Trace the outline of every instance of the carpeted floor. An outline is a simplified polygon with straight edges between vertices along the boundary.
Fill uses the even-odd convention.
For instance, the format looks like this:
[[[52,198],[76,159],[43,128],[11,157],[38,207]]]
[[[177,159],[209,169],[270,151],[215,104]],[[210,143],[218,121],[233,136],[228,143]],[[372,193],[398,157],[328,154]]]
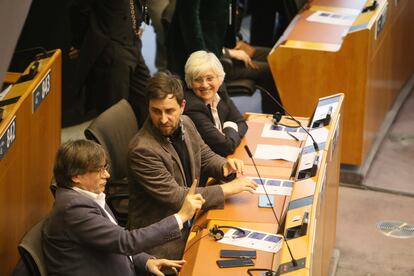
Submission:
[[[375,188],[382,188],[394,191],[396,194],[357,189],[340,187],[337,221],[337,238],[336,247],[340,252],[340,256],[336,276],[374,276],[391,275],[410,276],[414,275],[414,238],[405,239],[388,237],[379,232],[376,228],[377,223],[381,221],[401,221],[414,225],[414,183],[413,179],[414,167],[414,115],[412,111],[414,107],[414,92],[410,93],[377,153],[365,180],[365,184]],[[409,193],[413,195],[398,195],[399,192]]]

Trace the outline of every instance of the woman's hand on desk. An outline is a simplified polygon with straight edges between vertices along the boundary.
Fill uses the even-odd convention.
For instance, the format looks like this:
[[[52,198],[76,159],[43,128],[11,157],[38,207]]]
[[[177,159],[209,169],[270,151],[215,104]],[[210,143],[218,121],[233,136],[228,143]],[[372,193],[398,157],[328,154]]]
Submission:
[[[243,177],[238,177],[232,181],[221,185],[225,198],[226,197],[237,194],[241,192],[248,191],[246,192],[254,193],[257,187],[257,184],[251,180],[247,178]]]

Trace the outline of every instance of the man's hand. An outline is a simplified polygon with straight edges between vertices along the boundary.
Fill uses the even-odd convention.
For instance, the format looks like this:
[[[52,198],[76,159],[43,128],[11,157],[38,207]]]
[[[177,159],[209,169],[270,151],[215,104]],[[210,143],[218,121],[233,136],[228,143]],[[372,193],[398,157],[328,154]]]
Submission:
[[[69,59],[73,60],[78,58],[80,53],[80,50],[76,48],[75,48],[72,46],[69,50],[68,57],[69,55]]]
[[[233,158],[228,158],[226,163],[224,164],[223,169],[223,176],[226,177],[232,173],[244,174],[244,163],[242,160]]]
[[[181,219],[183,223],[184,222],[192,218],[195,212],[201,208],[205,201],[201,195],[202,194],[195,194],[197,183],[197,179],[195,179],[192,184],[184,200],[184,202],[181,208],[177,214]]]
[[[177,275],[177,268],[181,268],[182,266],[185,262],[185,260],[178,260],[158,259],[148,259],[147,263],[146,264],[147,271],[153,274],[158,276],[162,276],[165,274],[160,271],[164,268],[169,268],[175,272]]]
[[[251,180],[247,178],[243,177],[239,177],[232,181],[221,185],[225,198],[226,197],[237,194],[241,192],[246,191],[252,193],[254,193],[254,189],[255,191],[257,187],[257,184]]]
[[[238,60],[243,61],[246,67],[250,67],[254,69],[257,69],[257,67],[252,61],[248,54],[245,51],[236,49],[228,49],[229,56],[234,59]]]

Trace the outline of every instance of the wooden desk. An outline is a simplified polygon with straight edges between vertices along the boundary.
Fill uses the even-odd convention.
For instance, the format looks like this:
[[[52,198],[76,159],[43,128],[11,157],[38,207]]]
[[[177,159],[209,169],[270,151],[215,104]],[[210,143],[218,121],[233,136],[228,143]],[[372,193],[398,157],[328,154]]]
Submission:
[[[271,123],[271,116],[262,114],[250,114],[249,117],[249,129],[244,138],[239,146],[239,148],[231,157],[237,158],[243,160],[245,164],[250,165],[254,165],[244,149],[244,145],[248,145],[253,154],[256,150],[257,144],[280,145],[287,145],[296,147],[300,147],[300,143],[293,140],[288,140],[268,138],[261,137],[264,123]],[[280,177],[288,177],[293,165],[293,162],[288,162],[281,160],[254,160],[258,166],[269,167],[273,167],[284,168],[288,169],[280,171]],[[255,171],[253,175],[257,175]]]
[[[224,275],[246,275],[247,268],[235,268],[219,269],[216,263],[216,260],[220,259],[220,249],[241,249],[240,247],[218,243],[212,237],[208,235],[208,230],[215,225],[227,225],[252,229],[273,233],[277,232],[277,227],[275,224],[265,223],[251,223],[245,222],[241,223],[217,220],[211,220],[207,226],[207,228],[197,233],[192,240],[188,242],[185,253],[185,259],[187,262],[181,271],[179,275],[195,275],[199,276]],[[271,253],[263,251],[257,251],[257,257],[254,261],[255,263],[255,267],[271,267],[275,259],[280,257],[278,254],[275,255]]]
[[[364,5],[368,5],[373,1],[357,0],[316,0],[311,2],[310,8],[297,16],[269,55],[268,60],[284,105],[290,113],[302,116],[311,116],[313,105],[320,97],[338,92],[345,93],[344,113],[344,141],[341,163],[357,166],[363,166],[380,131],[386,115],[404,86],[414,74],[414,23],[414,2],[409,0],[391,1],[380,1],[377,10],[358,15],[352,26],[345,26],[310,22],[305,19],[316,11],[328,11],[347,14],[350,10],[362,10]]]
[[[309,212],[309,224],[305,235],[288,241],[293,254],[299,265],[295,271],[289,272],[291,268],[291,259],[285,242],[282,244],[282,248],[278,253],[274,254],[258,250],[254,268],[269,268],[280,271],[284,275],[327,275],[332,250],[335,243],[336,219],[339,177],[339,164],[341,148],[342,105],[340,104],[327,128],[329,133],[325,148],[319,151],[321,162],[316,176],[294,183],[291,196],[275,196],[275,210],[278,217],[284,224],[283,232],[290,228],[300,225],[301,221],[298,217],[302,218],[305,212]],[[220,249],[232,249],[237,247],[218,243],[208,235],[208,230],[214,225],[229,225],[273,233],[277,233],[279,228],[270,208],[257,208],[258,194],[243,193],[227,199],[223,210],[211,210],[197,217],[188,240],[183,259],[187,261],[179,275],[246,275],[247,267],[220,269],[216,264]],[[265,115],[254,114],[248,117],[249,132],[234,154],[235,157],[240,157],[247,161],[243,146],[248,141],[249,147],[255,146],[258,141],[263,142],[261,135],[264,124],[270,122],[270,118]],[[272,161],[263,162],[257,167],[262,177],[289,179],[293,163],[285,161]],[[257,177],[254,169],[250,164],[245,167],[245,175]],[[292,141],[281,141],[277,139],[271,139],[265,143],[278,144],[292,144]]]
[[[51,57],[39,60],[39,71],[33,80],[15,84],[7,94],[6,99],[20,95],[20,99],[15,103],[5,107],[4,118],[0,125],[0,134],[7,133],[9,125],[14,122],[15,126],[15,139],[10,145],[0,162],[0,275],[9,275],[16,264],[19,257],[17,250],[17,246],[26,231],[30,228],[49,212],[53,202],[53,198],[49,189],[51,181],[55,153],[60,143],[61,117],[61,51],[57,49]],[[33,103],[34,99],[32,93],[42,82],[47,77],[44,88],[46,93],[49,84],[50,90],[47,94],[39,95],[44,97],[37,109],[33,111]],[[17,79],[17,73],[7,73],[5,82],[14,83]]]

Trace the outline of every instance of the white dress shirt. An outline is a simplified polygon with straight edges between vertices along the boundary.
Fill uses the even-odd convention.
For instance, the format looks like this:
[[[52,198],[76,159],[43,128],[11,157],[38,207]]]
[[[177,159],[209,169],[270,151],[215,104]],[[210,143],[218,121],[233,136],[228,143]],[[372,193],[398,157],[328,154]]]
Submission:
[[[115,219],[105,208],[106,202],[105,200],[106,196],[103,192],[99,194],[84,190],[78,187],[73,187],[72,189],[89,198],[95,201],[105,212],[108,216],[112,223],[118,225],[118,224]],[[183,223],[181,219],[178,215],[179,214],[174,214],[180,230],[183,228]]]
[[[216,93],[210,105],[209,103],[210,109],[212,114],[215,126],[221,133],[223,129],[224,128],[229,127],[233,128],[237,133],[238,131],[238,125],[234,122],[228,121],[224,122],[223,126],[222,127],[221,122],[219,116],[217,107],[221,99],[219,95]]]

